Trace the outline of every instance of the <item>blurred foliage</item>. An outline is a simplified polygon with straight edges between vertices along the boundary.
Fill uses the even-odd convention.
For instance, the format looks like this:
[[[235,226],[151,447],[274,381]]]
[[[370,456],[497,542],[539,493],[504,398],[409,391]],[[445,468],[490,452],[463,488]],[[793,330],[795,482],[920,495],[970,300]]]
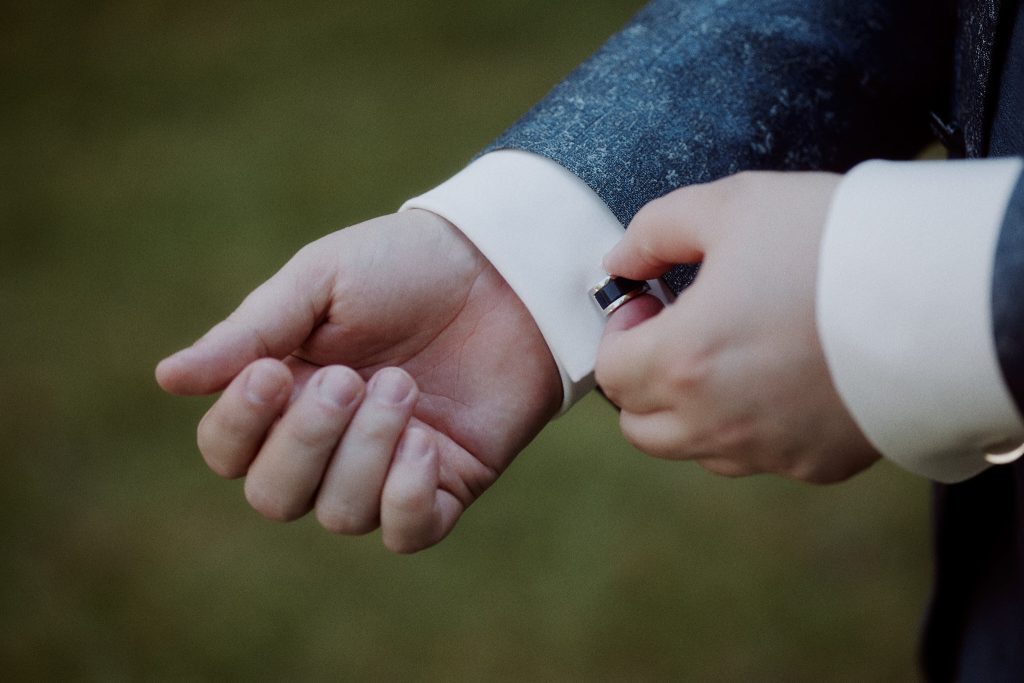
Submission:
[[[202,333],[304,243],[335,228],[387,211],[455,171],[630,16],[640,2],[355,1],[278,3],[98,1],[9,4],[0,23],[0,320],[6,354],[0,357],[0,434],[6,472],[0,485],[7,510],[0,522],[0,664],[6,680],[790,680],[887,680],[913,677],[913,646],[929,580],[926,485],[884,464],[842,486],[818,489],[766,477],[735,481],[714,478],[693,465],[653,461],[634,452],[618,434],[613,411],[594,397],[548,428],[440,546],[414,557],[391,556],[376,537],[334,538],[308,520],[285,526],[264,521],[245,506],[239,482],[223,482],[205,470],[195,451],[192,430],[211,400],[162,396],[151,379],[155,360]]]

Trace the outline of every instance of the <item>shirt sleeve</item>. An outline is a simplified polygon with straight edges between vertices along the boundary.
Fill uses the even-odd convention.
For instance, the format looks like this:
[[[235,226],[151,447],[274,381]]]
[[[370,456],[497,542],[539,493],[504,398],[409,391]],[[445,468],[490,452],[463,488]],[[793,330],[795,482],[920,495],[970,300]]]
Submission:
[[[944,162],[866,162],[846,175],[833,202],[822,243],[818,277],[817,318],[823,349],[838,392],[866,436],[884,456],[913,472],[944,483],[967,479],[999,460],[988,455],[1024,441],[1024,424],[1001,374],[993,336],[992,285],[996,246],[1009,200],[1024,164],[1018,159]]]
[[[442,186],[405,204],[437,212],[459,227],[495,265],[533,314],[562,372],[564,409],[589,389],[603,320],[585,293],[602,275],[599,261],[642,205],[679,187],[706,182],[747,169],[843,171],[869,157],[908,158],[927,140],[927,111],[932,100],[943,101],[952,15],[951,0],[868,0],[852,3],[847,0],[779,0],[767,15],[761,5],[743,0],[651,0],[595,53],[485,149],[487,153]],[[677,292],[694,279],[694,267],[674,269],[663,278]]]
[[[606,274],[600,265],[603,257],[622,237],[623,227],[596,193],[579,178],[554,161],[534,153],[517,150],[503,150],[485,154],[440,186],[406,202],[401,209],[421,208],[439,214],[460,229],[498,270],[532,315],[558,366],[563,386],[562,413],[594,387],[593,373],[605,318],[587,292]],[[653,291],[664,299],[671,295],[660,282],[652,281]]]

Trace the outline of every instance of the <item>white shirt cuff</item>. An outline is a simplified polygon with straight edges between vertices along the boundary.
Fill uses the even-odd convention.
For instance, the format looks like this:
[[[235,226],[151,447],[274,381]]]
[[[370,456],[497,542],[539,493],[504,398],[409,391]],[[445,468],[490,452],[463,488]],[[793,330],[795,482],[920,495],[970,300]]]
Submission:
[[[823,237],[818,282],[817,317],[822,344],[837,390],[865,435],[883,455],[911,471],[943,483],[968,479],[990,465],[984,454],[999,444],[1024,441],[1024,424],[1002,379],[992,334],[991,289],[996,245],[1010,195],[1023,167],[1020,159],[947,162],[869,162],[859,165],[844,178],[835,196]]]
[[[606,275],[601,266],[603,256],[623,237],[623,227],[599,197],[583,181],[551,159],[520,150],[502,150],[483,155],[439,187],[406,202],[401,209],[417,208],[432,211],[457,226],[498,270],[531,313],[558,366],[563,386],[562,413],[594,386],[593,372],[605,319],[588,290]]]

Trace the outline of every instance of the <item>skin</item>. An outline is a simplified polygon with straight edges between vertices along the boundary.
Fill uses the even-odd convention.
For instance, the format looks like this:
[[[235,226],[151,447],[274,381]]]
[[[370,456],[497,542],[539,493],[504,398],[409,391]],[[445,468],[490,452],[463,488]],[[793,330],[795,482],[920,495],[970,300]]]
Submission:
[[[199,449],[211,470],[227,478],[246,476],[245,496],[267,518],[292,521],[313,509],[323,527],[338,534],[362,534],[381,527],[384,545],[397,552],[414,552],[437,543],[555,413],[561,401],[559,373],[528,311],[488,261],[451,224],[428,212],[410,211],[359,224],[311,243],[195,344],[161,361],[155,373],[162,388],[178,396],[223,392],[197,427]],[[639,449],[657,457],[694,460],[713,472],[735,476],[766,472],[818,483],[840,481],[871,465],[879,457],[853,422],[831,383],[815,328],[814,295],[819,241],[838,175],[745,173],[709,184],[678,190],[644,207],[604,264],[609,272],[636,279],[655,278],[675,263],[704,262],[697,282],[666,310],[653,297],[641,297],[612,316],[599,350],[596,376],[607,396],[621,408],[622,433]]]
[[[191,346],[161,361],[155,372],[160,387],[175,395],[200,395],[223,392],[198,425],[198,446],[209,467],[224,478],[246,477],[245,494],[252,507],[268,518],[287,521],[313,510],[323,527],[338,534],[362,534],[381,527],[384,545],[397,552],[414,552],[437,543],[453,528],[462,512],[489,486],[556,412],[562,397],[558,372],[540,332],[516,295],[485,258],[453,226],[434,214],[415,210],[371,220],[324,237],[300,250],[277,274],[250,294],[233,313]]]
[[[703,262],[696,282],[666,309],[650,296],[635,300],[611,317],[599,350],[595,377],[607,396],[621,408],[620,423],[624,436],[640,450],[657,457],[696,461],[710,471],[729,476],[771,473],[814,483],[839,482],[868,467],[880,457],[856,426],[833,386],[821,348],[815,322],[815,287],[819,246],[830,202],[841,176],[832,174],[747,172],[708,184],[680,189],[645,206],[632,221],[622,242],[605,257],[608,272],[634,279],[651,279],[664,273],[672,264]]]

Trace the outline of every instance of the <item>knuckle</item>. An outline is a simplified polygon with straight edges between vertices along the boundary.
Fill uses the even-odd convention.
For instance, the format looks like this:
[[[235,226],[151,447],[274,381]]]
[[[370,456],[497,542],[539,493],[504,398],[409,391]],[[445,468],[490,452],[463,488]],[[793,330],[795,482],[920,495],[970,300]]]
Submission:
[[[333,395],[328,397],[322,392],[315,390],[306,390],[288,410],[281,423],[281,430],[285,432],[284,437],[287,441],[302,449],[315,451],[333,447],[347,425],[351,415],[351,409],[345,405],[344,401],[355,401],[352,397],[358,395],[360,389],[354,382],[349,385],[347,376],[339,372],[335,377],[341,377],[340,387],[333,387]]]
[[[207,460],[220,458],[218,457],[223,450],[222,445],[225,440],[231,440],[231,434],[224,434],[224,430],[219,429],[219,425],[215,425],[213,421],[204,419],[198,426],[196,434],[196,440],[197,446],[200,451]]]
[[[813,470],[809,472],[800,472],[794,477],[790,477],[806,483],[821,486],[837,484],[847,480],[853,475],[853,472],[833,472]]]
[[[328,423],[309,419],[309,415],[283,425],[278,437],[292,449],[301,453],[318,452],[331,447],[336,436]]]
[[[231,452],[227,452],[221,447],[222,441],[213,431],[213,426],[210,421],[205,418],[199,424],[196,437],[198,449],[207,467],[217,475],[226,479],[235,479],[245,474],[248,468],[248,460]]]
[[[248,463],[240,458],[219,457],[200,451],[207,466],[213,473],[222,478],[232,480],[245,475],[248,469]]]
[[[620,430],[624,438],[633,446],[643,451],[643,445],[646,441],[644,433],[639,429],[635,420],[631,419],[630,414],[623,412],[620,416],[619,422]]]
[[[377,444],[390,443],[396,440],[398,433],[397,417],[389,416],[384,419],[365,420],[353,425],[352,430],[360,443],[369,444]]]
[[[383,506],[400,513],[413,515],[429,513],[431,502],[425,494],[410,486],[385,491]]]
[[[249,483],[256,480],[248,479],[244,488],[245,496],[250,506],[262,516],[273,521],[288,522],[299,518],[307,511],[305,507],[274,492],[269,488],[258,483]]]
[[[595,379],[607,398],[615,403],[615,397],[618,393],[616,363],[603,348],[598,355],[595,366]]]
[[[196,441],[198,449],[203,455],[205,459],[215,451],[211,437],[208,415],[202,418],[197,426],[196,435]]]
[[[386,548],[392,552],[399,554],[407,555],[416,553],[430,547],[432,543],[401,533],[385,531],[382,535],[382,540]]]
[[[620,427],[624,437],[628,443],[641,452],[654,456],[655,454],[651,449],[648,441],[643,435],[627,427]]]
[[[621,413],[620,418],[620,429],[625,439],[633,446],[644,453],[659,459],[680,459],[685,451],[687,437],[684,425],[678,425],[676,432],[670,435],[663,434],[649,428],[633,418],[630,413]]]
[[[214,450],[215,439],[214,438],[215,424],[210,412],[207,412],[198,423],[196,431],[196,437],[197,445],[200,451],[205,454]]]
[[[329,532],[340,535],[364,535],[376,529],[378,525],[376,517],[372,517],[360,514],[343,505],[318,503],[315,509],[315,515],[320,525]]]
[[[861,470],[851,467],[836,466],[835,464],[818,462],[813,460],[799,460],[790,466],[783,474],[787,478],[815,485],[826,485],[837,484],[847,480]]]
[[[716,475],[734,479],[749,476],[757,473],[757,471],[742,463],[733,460],[729,460],[717,459],[719,460],[698,461],[699,465],[706,470]]]
[[[598,381],[598,385],[601,395],[614,406],[621,409],[621,397],[616,390],[612,387],[607,386]]]
[[[719,179],[705,186],[705,200],[710,208],[728,224],[735,220],[735,210],[737,206],[741,206],[745,197],[754,192],[759,182],[759,173],[755,171],[742,170],[734,174]]]
[[[678,357],[665,368],[669,382],[677,391],[693,391],[699,389],[707,384],[714,371],[714,353],[708,350],[699,349],[681,353]]]
[[[756,454],[762,454],[769,450],[766,440],[759,434],[757,421],[748,416],[741,416],[722,420],[709,429],[709,440],[716,452],[732,456],[745,458],[747,462],[754,462]]]

